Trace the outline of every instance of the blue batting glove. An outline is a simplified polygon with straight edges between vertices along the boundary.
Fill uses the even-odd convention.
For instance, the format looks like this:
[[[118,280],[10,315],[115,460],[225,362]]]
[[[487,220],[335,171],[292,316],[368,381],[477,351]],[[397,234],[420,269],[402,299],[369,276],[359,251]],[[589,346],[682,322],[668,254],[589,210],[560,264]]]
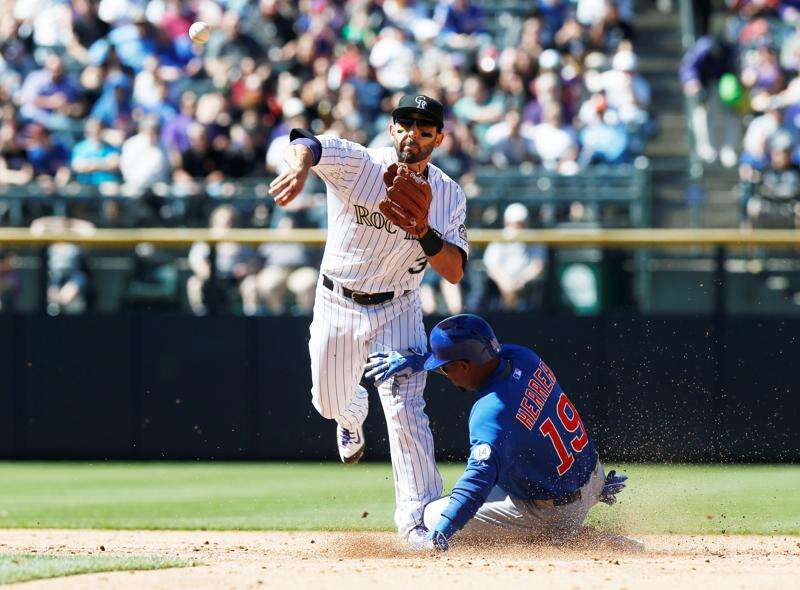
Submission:
[[[608,474],[605,480],[600,496],[599,501],[603,502],[609,505],[613,505],[617,501],[616,494],[622,491],[626,486],[626,481],[628,477],[624,475],[617,475],[615,470],[611,470]]]
[[[438,552],[446,552],[449,548],[449,542],[445,535],[439,531],[433,530],[428,534],[428,538],[426,548],[434,550]]]
[[[404,353],[395,351],[371,353],[368,357],[368,362],[364,365],[365,373],[365,377],[372,380],[378,384],[394,376],[409,376],[422,370],[426,359],[428,358],[429,354],[411,350]]]

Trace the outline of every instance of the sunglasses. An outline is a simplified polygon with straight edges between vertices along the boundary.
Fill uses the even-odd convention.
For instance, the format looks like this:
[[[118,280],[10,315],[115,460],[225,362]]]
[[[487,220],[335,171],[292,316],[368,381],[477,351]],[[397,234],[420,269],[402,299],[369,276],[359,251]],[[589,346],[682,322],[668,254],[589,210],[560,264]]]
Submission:
[[[396,118],[394,122],[405,128],[410,129],[416,124],[418,128],[422,129],[425,128],[433,127],[438,130],[439,128],[436,122],[428,120],[422,119],[418,119],[402,117],[403,118]]]
[[[450,371],[452,368],[451,366],[454,362],[458,362],[456,361],[451,361],[441,366],[434,371],[437,372],[443,375],[448,375]]]

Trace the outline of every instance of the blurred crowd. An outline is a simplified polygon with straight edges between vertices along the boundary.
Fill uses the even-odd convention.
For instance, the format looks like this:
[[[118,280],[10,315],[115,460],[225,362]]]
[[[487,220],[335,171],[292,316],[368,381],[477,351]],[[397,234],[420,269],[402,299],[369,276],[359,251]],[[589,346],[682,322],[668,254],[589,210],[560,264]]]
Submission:
[[[800,5],[792,1],[764,0],[727,0],[728,13],[721,33],[702,35],[686,52],[681,69],[681,79],[686,94],[698,100],[691,117],[697,156],[707,163],[718,162],[729,169],[738,166],[741,191],[741,227],[800,227],[800,83]]]
[[[335,134],[369,146],[388,145],[387,116],[401,94],[412,89],[440,99],[446,106],[446,138],[433,161],[462,184],[470,197],[479,194],[474,171],[483,164],[502,169],[536,165],[562,175],[574,175],[588,165],[628,163],[641,152],[653,128],[649,85],[638,71],[631,0],[521,0],[512,11],[469,0],[23,0],[0,3],[0,184],[35,185],[45,194],[58,194],[77,182],[111,198],[94,222],[112,227],[225,224],[258,227],[325,227],[324,201],[319,184],[312,184],[290,212],[275,212],[265,199],[208,204],[204,199],[233,197],[241,184],[255,186],[279,167],[291,127]],[[235,285],[244,313],[283,313],[288,306],[307,311],[318,253],[301,247],[219,248],[215,255],[216,273],[209,272],[210,248],[197,244],[187,258],[192,275],[185,288],[190,308],[203,314],[224,289],[207,281],[211,273]],[[509,295],[509,281],[489,273],[502,306],[524,308],[528,299]],[[211,25],[211,39],[201,47],[188,40],[188,27],[197,19]],[[441,293],[436,300],[456,309],[470,299],[460,293]],[[48,213],[32,207],[32,216]],[[518,207],[510,218],[523,218]],[[538,212],[526,209],[533,222]]]

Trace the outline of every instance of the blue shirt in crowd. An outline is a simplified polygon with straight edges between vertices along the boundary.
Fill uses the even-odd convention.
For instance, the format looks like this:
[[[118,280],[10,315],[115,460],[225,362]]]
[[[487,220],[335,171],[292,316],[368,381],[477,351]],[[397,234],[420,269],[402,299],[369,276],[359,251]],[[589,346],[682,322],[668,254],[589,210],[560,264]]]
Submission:
[[[60,168],[68,163],[69,159],[69,154],[65,147],[59,143],[53,143],[49,145],[41,144],[30,146],[27,151],[28,160],[32,167],[35,175],[44,174],[55,176]]]
[[[72,165],[74,166],[76,161],[87,161],[97,163],[103,163],[110,155],[119,154],[119,150],[108,144],[90,139],[85,139],[74,146],[72,152]],[[91,172],[78,173],[74,176],[78,182],[85,184],[98,185],[104,182],[114,182],[119,180],[118,175],[112,171],[102,170]]]

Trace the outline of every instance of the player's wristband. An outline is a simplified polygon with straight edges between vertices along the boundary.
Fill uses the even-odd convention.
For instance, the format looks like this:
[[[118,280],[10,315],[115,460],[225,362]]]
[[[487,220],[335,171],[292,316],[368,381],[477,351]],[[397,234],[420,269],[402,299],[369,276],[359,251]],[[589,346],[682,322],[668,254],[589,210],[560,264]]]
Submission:
[[[293,128],[290,132],[290,143],[303,145],[309,148],[312,154],[312,160],[314,165],[318,164],[322,154],[322,145],[318,138],[312,133],[306,130],[298,128]]]
[[[427,232],[421,237],[418,240],[426,256],[431,257],[439,253],[444,248],[444,242],[437,232],[430,227],[429,227]]]

